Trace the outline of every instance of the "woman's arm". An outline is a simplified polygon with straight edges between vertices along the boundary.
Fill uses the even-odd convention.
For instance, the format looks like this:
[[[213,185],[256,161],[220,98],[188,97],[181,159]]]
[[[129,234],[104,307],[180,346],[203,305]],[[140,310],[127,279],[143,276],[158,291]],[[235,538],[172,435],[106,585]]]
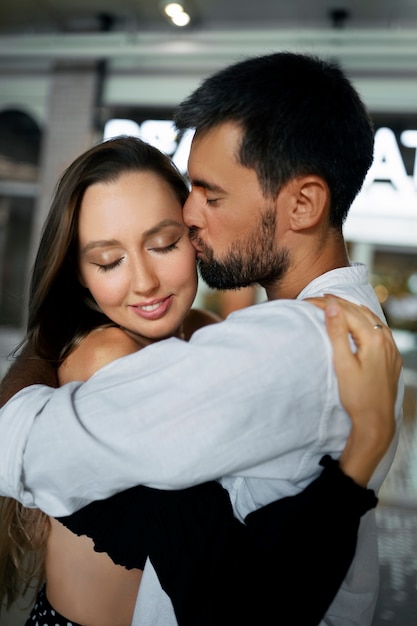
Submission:
[[[395,433],[395,406],[398,382],[402,366],[402,360],[391,331],[377,316],[366,307],[354,304],[335,296],[328,296],[322,299],[318,298],[308,300],[325,310],[326,326],[333,348],[333,361],[338,380],[340,399],[352,421],[351,433],[340,459],[340,465],[344,472],[362,486],[366,486],[378,464],[388,449]],[[358,350],[353,354],[349,339],[351,334]]]
[[[389,328],[368,309],[354,305],[338,298],[328,297],[313,303],[325,309],[327,330],[333,346],[334,364],[338,379],[341,400],[352,421],[352,429],[339,463],[328,458],[322,460],[325,467],[320,476],[298,495],[277,501],[250,514],[245,520],[256,547],[252,581],[254,585],[248,591],[258,597],[259,623],[266,623],[276,614],[279,624],[298,623],[308,626],[316,626],[324,616],[346,575],[356,549],[357,533],[361,517],[378,503],[374,492],[364,488],[390,445],[395,432],[395,406],[398,381],[401,369],[401,358]],[[349,335],[353,337],[358,351],[352,352]]]

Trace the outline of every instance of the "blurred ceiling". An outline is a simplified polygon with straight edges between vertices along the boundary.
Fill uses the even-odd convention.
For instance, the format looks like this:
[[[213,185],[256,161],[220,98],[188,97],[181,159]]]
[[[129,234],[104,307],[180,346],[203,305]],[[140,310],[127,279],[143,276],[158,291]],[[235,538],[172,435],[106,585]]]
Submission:
[[[312,52],[323,56],[336,58],[349,70],[360,75],[379,74],[417,78],[417,0],[183,0],[192,18],[191,24],[181,30],[173,26],[163,17],[160,0],[0,0],[0,60],[7,63],[48,61],[62,59],[107,60],[119,67],[129,68],[129,64],[148,72],[191,72],[203,74],[244,56],[263,54],[280,49]]]
[[[187,30],[251,29],[315,28],[378,29],[391,30],[417,28],[417,0],[231,0],[184,0],[194,21]],[[69,33],[109,30],[138,32],[173,30],[161,15],[161,1],[155,0],[0,0],[0,34]]]

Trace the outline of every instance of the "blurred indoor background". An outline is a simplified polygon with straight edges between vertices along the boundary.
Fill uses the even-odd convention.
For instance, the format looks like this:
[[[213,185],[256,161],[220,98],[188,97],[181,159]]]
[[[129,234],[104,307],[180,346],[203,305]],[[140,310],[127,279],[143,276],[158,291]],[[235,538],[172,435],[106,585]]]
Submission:
[[[21,337],[24,325],[28,275],[56,179],[73,158],[98,140],[121,133],[136,134],[153,143],[173,157],[178,166],[185,171],[190,135],[176,136],[171,117],[175,108],[210,72],[247,56],[285,50],[314,53],[338,61],[356,85],[374,120],[376,133],[375,159],[363,189],[346,222],[345,233],[352,260],[368,263],[373,285],[397,339],[404,360],[406,383],[403,430],[396,460],[381,493],[378,512],[382,584],[374,625],[416,626],[417,622],[417,153],[417,0],[256,0],[186,0],[177,26],[162,12],[167,3],[150,0],[0,0],[0,376],[10,364],[8,356]],[[198,302],[223,314],[238,303],[226,304],[202,285]],[[16,626],[24,623],[24,613],[14,611],[0,614],[1,626]],[[257,291],[255,298],[259,301],[264,295]]]

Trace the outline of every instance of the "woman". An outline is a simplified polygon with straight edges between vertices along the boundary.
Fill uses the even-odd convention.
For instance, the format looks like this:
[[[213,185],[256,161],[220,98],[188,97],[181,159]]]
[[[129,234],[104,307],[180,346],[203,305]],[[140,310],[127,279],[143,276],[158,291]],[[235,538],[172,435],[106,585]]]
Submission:
[[[150,341],[172,335],[188,338],[197,327],[218,320],[213,314],[190,309],[196,294],[197,280],[194,250],[188,238],[188,231],[182,220],[182,206],[188,194],[186,184],[169,160],[156,150],[135,139],[122,139],[98,146],[78,159],[69,167],[58,188],[46,222],[33,273],[30,296],[27,341],[36,354],[55,365],[60,385],[67,381],[66,371],[78,344],[84,341],[83,350],[92,358],[84,360],[77,372],[77,379],[86,379],[108,359],[109,350],[113,359],[138,349],[145,337]],[[108,557],[94,553],[91,540],[77,538],[60,524],[37,511],[26,510],[13,502],[3,502],[3,524],[22,533],[10,548],[20,566],[19,546],[27,534],[36,540],[27,541],[28,554],[34,559],[28,565],[29,573],[45,566],[50,600],[64,613],[69,605],[68,616],[74,621],[115,626],[130,623],[141,573],[114,566]],[[11,600],[14,596],[14,582],[24,570],[14,568],[12,558],[3,584]],[[154,271],[146,275],[150,286],[134,285],[133,280],[146,280],[142,255],[152,260]],[[97,189],[104,189],[107,204],[97,206],[92,196]],[[126,189],[115,184],[121,172],[127,182]],[[115,215],[121,232],[114,232]],[[145,301],[139,303],[139,289]],[[163,293],[157,299],[152,293]],[[2,532],[3,542],[8,535]]]
[[[135,138],[120,138],[99,144],[80,156],[65,172],[57,188],[43,232],[32,276],[25,350],[53,364],[59,385],[72,380],[86,380],[105,364],[160,339],[172,336],[186,340],[200,327],[218,320],[208,312],[190,310],[197,290],[195,254],[182,219],[182,207],[188,194],[186,184],[166,156]],[[377,503],[370,493],[351,484],[342,473],[329,463],[322,476],[330,476],[330,481],[316,480],[304,493],[250,515],[245,527],[234,520],[227,494],[217,483],[209,483],[181,492],[161,492],[139,487],[84,509],[61,522],[79,534],[91,534],[100,553],[94,550],[93,540],[74,535],[64,525],[36,510],[27,510],[11,500],[2,501],[1,562],[6,564],[1,581],[1,597],[6,596],[10,604],[34,576],[47,587],[41,590],[28,624],[42,616],[42,623],[109,626],[130,625],[142,570],[147,555],[153,560],[164,587],[171,596],[180,625],[229,622],[220,583],[232,577],[241,592],[243,582],[238,578],[247,561],[249,567],[262,568],[271,552],[271,543],[265,544],[265,522],[269,525],[274,543],[277,525],[289,503],[298,519],[302,521],[301,510],[325,499],[337,488],[343,501],[360,500],[359,507],[349,506],[353,516],[344,523],[341,533],[351,536],[344,548],[337,548],[337,572],[328,572],[321,595],[314,593],[315,609],[310,608],[311,623],[317,623],[345,574],[354,552],[355,531],[361,514]],[[305,548],[314,547],[318,532],[326,536],[321,523],[305,532]],[[265,580],[251,581],[247,592],[256,588],[267,603]],[[135,533],[133,550],[129,519],[134,515],[136,530],[139,518],[143,518],[142,533]],[[287,567],[281,587],[296,587]],[[313,552],[309,557],[315,570],[329,564],[324,557],[319,565]],[[277,556],[285,563],[283,542],[274,546]],[[286,546],[292,523],[283,522]],[[322,514],[331,521],[331,509]],[[251,608],[239,620],[249,619]],[[179,539],[193,535],[191,543]],[[116,564],[103,551],[110,553]]]

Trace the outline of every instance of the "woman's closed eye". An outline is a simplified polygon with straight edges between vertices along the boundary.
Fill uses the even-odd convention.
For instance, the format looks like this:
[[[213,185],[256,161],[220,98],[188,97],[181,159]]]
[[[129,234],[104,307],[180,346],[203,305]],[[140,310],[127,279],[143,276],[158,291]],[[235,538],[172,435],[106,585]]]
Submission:
[[[168,245],[164,246],[154,246],[149,248],[149,250],[158,253],[162,254],[166,254],[172,251],[173,250],[178,249],[178,245],[179,239],[174,242]]]
[[[116,260],[109,263],[104,264],[98,263],[94,263],[97,267],[100,272],[108,272],[122,264],[124,257],[121,257]]]

